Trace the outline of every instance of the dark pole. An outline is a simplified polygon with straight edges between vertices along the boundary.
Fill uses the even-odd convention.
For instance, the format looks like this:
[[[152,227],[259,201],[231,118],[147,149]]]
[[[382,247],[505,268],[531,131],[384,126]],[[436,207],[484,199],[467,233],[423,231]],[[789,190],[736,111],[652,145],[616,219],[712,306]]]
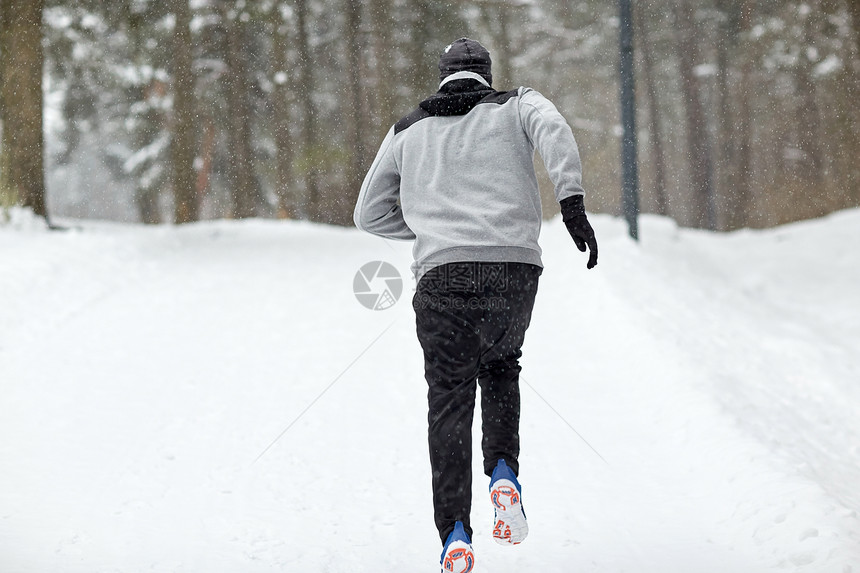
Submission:
[[[633,63],[633,29],[632,0],[620,0],[620,47],[621,51],[620,68],[620,84],[621,116],[623,128],[622,151],[622,210],[629,227],[629,234],[634,240],[638,240],[638,218],[639,209],[638,186],[637,149],[635,126],[635,89]]]

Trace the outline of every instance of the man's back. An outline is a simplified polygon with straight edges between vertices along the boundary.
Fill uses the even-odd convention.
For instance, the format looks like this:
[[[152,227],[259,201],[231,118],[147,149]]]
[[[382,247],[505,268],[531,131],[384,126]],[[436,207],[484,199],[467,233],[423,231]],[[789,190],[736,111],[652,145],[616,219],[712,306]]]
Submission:
[[[417,121],[401,121],[394,128],[393,155],[401,176],[401,204],[405,222],[416,235],[414,255],[419,276],[426,269],[443,263],[462,260],[509,261],[540,264],[537,240],[540,227],[541,205],[533,165],[534,149],[520,124],[518,91],[490,94],[465,115],[437,116],[426,115]]]
[[[570,128],[552,104],[540,94],[528,88],[505,92],[497,92],[467,80],[422,102],[419,108],[398,122],[390,131],[365,181],[356,211],[356,222],[359,227],[374,232],[372,219],[360,217],[364,206],[362,199],[369,193],[377,197],[396,186],[402,210],[401,238],[415,238],[413,271],[418,279],[431,267],[455,261],[506,261],[541,265],[538,237],[541,223],[541,205],[533,161],[535,146],[539,148],[553,180],[558,200],[582,193],[579,157]]]

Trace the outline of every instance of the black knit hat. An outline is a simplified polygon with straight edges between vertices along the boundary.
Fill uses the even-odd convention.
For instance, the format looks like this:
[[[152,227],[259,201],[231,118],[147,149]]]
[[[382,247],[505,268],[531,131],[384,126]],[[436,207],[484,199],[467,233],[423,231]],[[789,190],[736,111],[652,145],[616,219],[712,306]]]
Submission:
[[[467,38],[460,38],[449,45],[441,55],[439,61],[440,81],[454,73],[464,71],[476,73],[486,79],[488,83],[492,85],[491,64],[492,64],[489,51],[477,41]]]

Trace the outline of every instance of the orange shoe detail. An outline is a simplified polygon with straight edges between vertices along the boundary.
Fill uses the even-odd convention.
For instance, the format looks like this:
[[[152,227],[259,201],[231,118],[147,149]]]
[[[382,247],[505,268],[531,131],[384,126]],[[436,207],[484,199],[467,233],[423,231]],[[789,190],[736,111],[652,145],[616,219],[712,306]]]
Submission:
[[[445,571],[455,573],[469,573],[473,570],[474,562],[474,557],[472,551],[464,547],[457,547],[449,551],[445,556],[443,566]]]

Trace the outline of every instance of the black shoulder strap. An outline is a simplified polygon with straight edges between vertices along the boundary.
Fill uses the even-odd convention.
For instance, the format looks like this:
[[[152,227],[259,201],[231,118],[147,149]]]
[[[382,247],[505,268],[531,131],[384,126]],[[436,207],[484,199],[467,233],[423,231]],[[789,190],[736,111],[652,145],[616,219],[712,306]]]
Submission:
[[[496,92],[482,99],[479,103],[483,104],[484,103],[504,104],[512,98],[517,96],[519,91],[518,89],[517,89],[506,92]]]
[[[395,124],[394,129],[395,135],[405,130],[412,125],[423,119],[430,117],[430,113],[419,107],[406,116],[401,119]]]
[[[401,119],[395,124],[394,129],[395,135],[405,130],[416,123],[433,115],[422,107],[418,107],[409,114]],[[512,90],[507,92],[495,92],[480,100],[477,104],[492,103],[500,105],[505,103],[518,95],[519,90]]]

